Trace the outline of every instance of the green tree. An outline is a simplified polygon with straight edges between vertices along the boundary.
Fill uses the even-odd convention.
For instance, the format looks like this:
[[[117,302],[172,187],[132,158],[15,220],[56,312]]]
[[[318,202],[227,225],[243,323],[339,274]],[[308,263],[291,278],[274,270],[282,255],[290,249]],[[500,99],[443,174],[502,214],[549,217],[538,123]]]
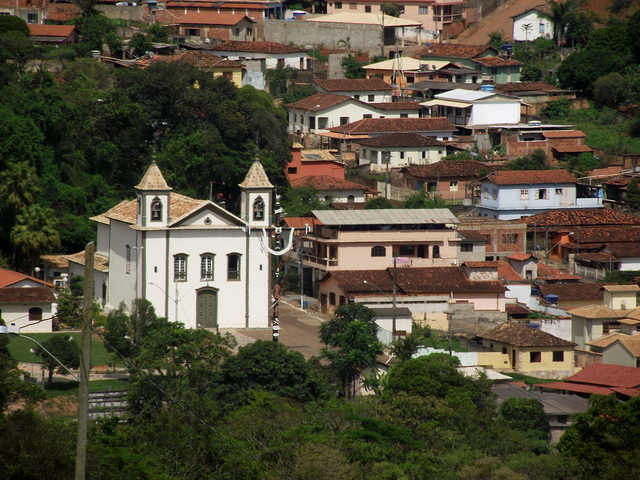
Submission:
[[[537,453],[546,453],[548,450],[548,443],[551,438],[551,432],[548,418],[540,401],[533,399],[509,398],[500,405],[498,412],[498,417],[501,423],[510,428],[522,432],[531,440],[538,443]]]
[[[524,65],[521,70],[521,81],[526,82],[538,81],[542,79],[542,72],[539,67],[532,65]]]
[[[313,210],[324,210],[328,209],[328,205],[324,204],[316,195],[317,191],[312,185],[308,187],[288,188],[284,193],[281,199],[281,203],[287,214],[289,216],[295,217],[307,214]]]
[[[412,209],[418,209],[422,208],[426,209],[441,208],[446,208],[446,202],[438,195],[430,196],[423,190],[411,195],[404,200],[401,205],[401,208]]]
[[[152,50],[152,45],[149,39],[146,34],[140,33],[135,33],[131,39],[129,43],[129,47],[134,54],[134,55],[141,56],[147,52]]]
[[[589,16],[584,12],[573,12],[568,21],[565,36],[566,43],[572,46],[583,46],[587,44],[589,37],[594,30],[593,23]]]
[[[624,100],[624,93],[622,88],[625,82],[623,76],[618,73],[611,73],[598,79],[594,85],[594,93],[593,98],[596,103],[601,106],[605,106],[609,108],[614,108],[620,105]]]
[[[11,231],[11,241],[15,248],[21,251],[30,270],[31,270],[38,264],[40,255],[47,254],[52,252],[61,246],[60,237],[55,227],[56,223],[53,211],[49,209],[42,208],[39,204],[33,204],[16,216],[16,224]]]
[[[229,405],[237,406],[248,403],[251,396],[251,392],[262,391],[272,392],[279,396],[303,402],[316,400],[327,396],[328,386],[321,377],[304,358],[299,352],[290,351],[282,344],[270,341],[257,341],[239,349],[238,354],[225,360],[216,379],[215,398]]]
[[[349,54],[348,56],[342,59],[341,63],[344,73],[345,78],[350,79],[362,79],[366,77],[366,72],[363,67],[365,66],[366,62],[361,62],[356,59],[353,55]]]
[[[635,11],[633,15],[629,19],[627,23],[627,38],[629,43],[629,47],[634,58],[637,63],[640,63],[640,9]]]
[[[499,51],[504,43],[505,43],[504,36],[503,32],[499,31],[497,31],[489,33],[489,45],[495,49]]]
[[[92,11],[84,12],[82,17],[76,20],[80,35],[80,42],[78,45],[79,52],[82,56],[86,55],[92,50],[103,51],[103,45],[107,45],[112,55],[117,50],[123,46],[117,35],[117,28],[115,22],[101,13],[96,13]],[[91,3],[96,4],[95,0],[87,0],[87,3]]]
[[[335,311],[333,318],[321,324],[319,331],[321,341],[325,346],[322,350],[322,357],[328,360],[343,382],[346,398],[351,399],[354,394],[354,382],[362,368],[375,367],[376,357],[383,353],[383,346],[377,339],[378,326],[375,321],[375,312],[359,303],[340,305]]]
[[[79,367],[80,363],[80,348],[77,342],[71,336],[64,334],[58,334],[41,343],[52,355],[48,354],[40,345],[36,349],[36,355],[41,358],[44,366],[48,372],[48,383],[52,385],[53,376],[54,372],[65,375],[68,374],[66,368],[75,369]],[[66,367],[61,366],[58,360]]]
[[[0,18],[0,36],[8,32],[16,31],[22,33],[26,36],[30,36],[30,31],[28,25],[24,20],[19,17],[11,15],[2,15]]]
[[[378,196],[368,201],[365,205],[365,209],[393,209],[394,207],[390,200],[382,196]]]
[[[167,42],[169,33],[166,27],[164,27],[160,24],[157,23],[150,25],[147,29],[151,36],[150,40],[153,42],[163,43]]]
[[[388,3],[386,2],[381,5],[380,10],[386,15],[387,15],[398,18],[402,14],[402,10],[397,4],[393,3]]]
[[[34,199],[40,192],[38,185],[38,180],[35,169],[26,162],[16,162],[9,164],[8,169],[0,173],[0,198],[9,212],[16,215],[23,209],[28,207],[34,203]]]
[[[536,149],[531,154],[520,157],[512,161],[508,165],[509,170],[545,170],[550,168],[547,162],[547,156],[543,149]]]
[[[600,162],[596,159],[592,153],[588,152],[585,152],[579,155],[569,157],[568,166],[568,170],[572,173],[579,177],[587,175],[589,171],[600,166]]]
[[[559,47],[564,37],[566,27],[573,12],[578,6],[577,0],[570,0],[563,2],[558,2],[551,0],[549,3],[550,9],[550,13],[548,16],[553,23],[554,27],[554,36]]]
[[[571,110],[571,104],[567,98],[563,98],[556,100],[550,100],[544,108],[542,109],[541,114],[544,117],[550,120],[558,119],[562,119],[566,118],[569,114]]]
[[[296,79],[298,75],[298,70],[288,66],[279,65],[274,69],[267,69],[265,73],[265,80],[268,87],[269,91],[274,98],[279,98],[288,91],[290,83]]]
[[[421,348],[427,344],[427,338],[423,335],[419,333],[413,333],[403,337],[398,338],[392,345],[392,351],[397,358],[401,361],[405,361],[411,359],[414,354]]]
[[[634,178],[627,184],[627,188],[625,192],[624,199],[627,204],[633,209],[637,209],[640,208],[640,188],[638,182],[638,180]]]

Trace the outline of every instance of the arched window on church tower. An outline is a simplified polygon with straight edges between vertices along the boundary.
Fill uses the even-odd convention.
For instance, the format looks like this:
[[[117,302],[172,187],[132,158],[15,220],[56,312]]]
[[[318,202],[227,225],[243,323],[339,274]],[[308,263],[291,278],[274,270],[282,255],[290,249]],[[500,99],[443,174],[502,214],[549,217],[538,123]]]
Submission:
[[[264,220],[264,203],[263,198],[259,197],[254,201],[253,206],[253,220],[256,221],[260,221]]]
[[[151,206],[151,221],[162,221],[162,208],[163,208],[161,200],[157,197],[152,201]]]

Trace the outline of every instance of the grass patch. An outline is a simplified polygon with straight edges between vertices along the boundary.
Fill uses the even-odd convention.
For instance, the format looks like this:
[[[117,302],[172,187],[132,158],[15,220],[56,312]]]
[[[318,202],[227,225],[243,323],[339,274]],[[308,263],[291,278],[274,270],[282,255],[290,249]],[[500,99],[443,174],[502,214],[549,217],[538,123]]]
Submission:
[[[45,384],[45,389],[47,398],[54,398],[66,396],[78,396],[79,392],[79,382],[75,381],[64,381],[60,382],[53,382],[51,386]],[[128,379],[102,379],[89,382],[89,392],[109,391],[111,390],[116,391],[128,388]]]
[[[10,336],[8,348],[11,356],[20,363],[41,363],[40,358],[36,355],[31,354],[30,349],[36,349],[37,345],[33,342],[23,337],[15,336]],[[115,356],[106,350],[102,342],[96,334],[92,335],[91,358],[92,365],[104,365],[115,361]],[[28,336],[41,343],[56,335],[72,336],[74,341],[79,345],[81,334],[78,330],[71,332],[37,333],[28,334]],[[118,359],[115,366],[124,366],[124,364]]]
[[[515,381],[522,382],[528,385],[531,385],[539,383],[548,383],[557,382],[557,379],[543,379],[530,376],[517,373],[502,373],[510,377]]]

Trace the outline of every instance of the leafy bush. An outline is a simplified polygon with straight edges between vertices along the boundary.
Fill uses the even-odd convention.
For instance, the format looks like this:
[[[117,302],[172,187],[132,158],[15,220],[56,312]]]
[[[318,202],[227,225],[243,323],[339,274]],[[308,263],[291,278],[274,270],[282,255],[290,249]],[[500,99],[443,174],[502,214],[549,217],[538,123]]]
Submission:
[[[546,104],[548,105],[541,110],[541,115],[547,119],[551,120],[564,119],[569,115],[571,109],[570,100],[566,98],[562,98],[557,100],[551,100]]]
[[[614,282],[622,285],[627,284],[632,284],[636,283],[635,279],[640,277],[640,271],[617,271],[614,270],[606,272],[605,277],[605,282]]]
[[[541,80],[542,76],[542,72],[540,68],[536,66],[530,65],[524,65],[521,70],[521,81],[525,82],[536,81]]]

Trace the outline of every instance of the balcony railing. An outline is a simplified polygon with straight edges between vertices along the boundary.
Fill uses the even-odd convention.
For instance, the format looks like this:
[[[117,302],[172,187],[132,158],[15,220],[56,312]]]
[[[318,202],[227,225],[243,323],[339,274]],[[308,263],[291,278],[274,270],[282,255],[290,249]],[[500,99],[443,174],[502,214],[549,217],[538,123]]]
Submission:
[[[305,261],[316,264],[324,266],[334,267],[338,266],[338,259],[333,259],[323,258],[311,255],[306,255],[306,253],[303,257]]]

